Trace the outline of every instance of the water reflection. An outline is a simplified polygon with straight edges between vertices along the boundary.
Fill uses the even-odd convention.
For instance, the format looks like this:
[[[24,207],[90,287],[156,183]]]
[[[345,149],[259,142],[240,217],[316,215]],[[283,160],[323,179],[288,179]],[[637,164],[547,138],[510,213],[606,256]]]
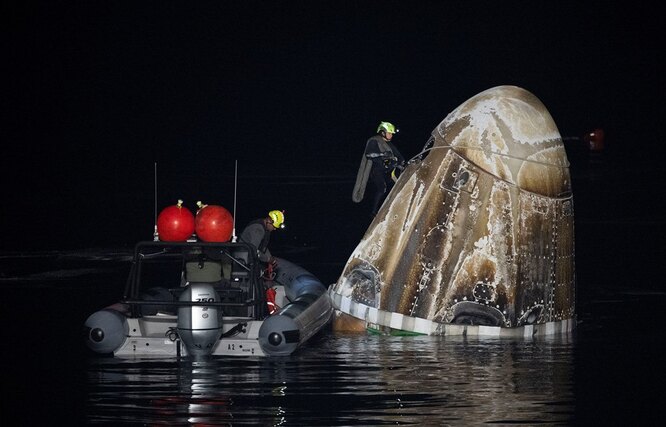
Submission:
[[[572,420],[574,411],[573,376],[573,342],[570,336],[531,340],[470,339],[463,337],[409,337],[326,335],[287,358],[241,358],[219,357],[203,361],[97,359],[90,362],[88,369],[88,421],[92,423],[108,421],[159,424],[264,425],[433,425],[491,423],[533,423],[566,424]]]

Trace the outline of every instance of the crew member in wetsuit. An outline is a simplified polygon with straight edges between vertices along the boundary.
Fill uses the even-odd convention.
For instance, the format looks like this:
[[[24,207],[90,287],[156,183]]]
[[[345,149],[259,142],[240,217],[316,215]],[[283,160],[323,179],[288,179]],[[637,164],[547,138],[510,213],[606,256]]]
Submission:
[[[267,217],[262,218],[252,221],[245,227],[240,236],[240,240],[246,243],[253,245],[257,250],[257,255],[260,261],[264,263],[267,268],[273,269],[277,267],[277,263],[275,259],[271,254],[268,248],[271,232],[285,227],[284,220],[285,220],[283,211],[273,210],[269,212]]]
[[[284,221],[285,219],[283,211],[273,210],[269,212],[267,217],[255,220],[251,222],[245,227],[240,236],[240,240],[251,245],[257,249],[257,256],[262,264],[262,278],[266,287],[266,299],[268,314],[274,314],[279,308],[276,302],[276,290],[270,285],[275,276],[275,270],[277,267],[277,261],[271,254],[268,248],[271,232],[285,227]]]
[[[393,136],[399,131],[394,125],[389,122],[381,122],[378,127],[377,134],[367,140],[364,156],[373,163],[371,169],[368,179],[372,194],[370,195],[371,213],[372,217],[376,215],[384,200],[392,188],[399,173],[404,167],[404,158],[392,142]]]

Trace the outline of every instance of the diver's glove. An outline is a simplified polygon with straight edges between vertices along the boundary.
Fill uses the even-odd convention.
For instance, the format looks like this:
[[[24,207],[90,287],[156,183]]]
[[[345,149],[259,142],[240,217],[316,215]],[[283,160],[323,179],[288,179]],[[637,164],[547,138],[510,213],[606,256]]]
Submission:
[[[390,157],[389,157],[384,160],[384,164],[386,168],[393,168],[397,167],[398,163],[398,161],[397,157],[393,156],[392,156]]]

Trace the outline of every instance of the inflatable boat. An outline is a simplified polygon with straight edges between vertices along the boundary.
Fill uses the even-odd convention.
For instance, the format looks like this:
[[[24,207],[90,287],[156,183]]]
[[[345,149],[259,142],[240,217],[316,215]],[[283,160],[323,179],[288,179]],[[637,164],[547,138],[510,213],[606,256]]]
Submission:
[[[334,311],[326,287],[313,275],[304,268],[278,257],[276,269],[267,278],[252,246],[242,242],[213,243],[196,241],[176,242],[148,241],[136,244],[123,299],[90,315],[85,322],[86,344],[93,352],[118,357],[168,356],[198,357],[214,355],[255,356],[284,356],[290,354],[330,323]]]

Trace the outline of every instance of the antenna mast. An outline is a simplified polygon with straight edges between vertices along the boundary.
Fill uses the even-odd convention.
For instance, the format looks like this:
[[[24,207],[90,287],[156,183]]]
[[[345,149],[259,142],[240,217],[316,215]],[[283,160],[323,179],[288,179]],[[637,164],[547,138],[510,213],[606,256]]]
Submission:
[[[154,162],[154,232],[153,236],[155,242],[159,240],[159,236],[157,228],[157,162]]]
[[[233,219],[232,238],[232,242],[236,242],[237,240],[235,224],[236,224],[236,207],[237,185],[237,160],[235,160],[235,166],[234,187],[234,194],[233,215]]]

